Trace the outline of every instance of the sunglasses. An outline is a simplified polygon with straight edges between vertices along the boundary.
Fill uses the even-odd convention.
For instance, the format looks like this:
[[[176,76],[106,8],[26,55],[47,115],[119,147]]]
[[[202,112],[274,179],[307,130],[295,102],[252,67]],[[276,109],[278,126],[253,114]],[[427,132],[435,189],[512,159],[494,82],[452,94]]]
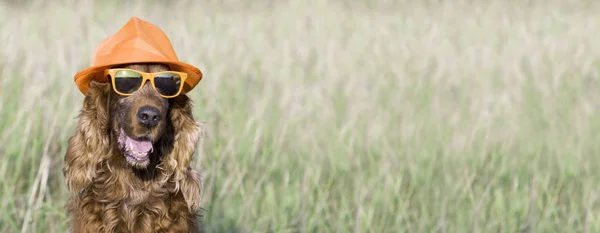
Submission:
[[[181,92],[183,88],[183,85],[187,77],[187,73],[172,71],[166,71],[154,73],[147,73],[130,69],[106,69],[104,76],[109,75],[111,80],[114,91],[123,96],[130,96],[144,85],[147,80],[149,80],[153,89],[157,91],[163,98],[172,98],[178,96]]]

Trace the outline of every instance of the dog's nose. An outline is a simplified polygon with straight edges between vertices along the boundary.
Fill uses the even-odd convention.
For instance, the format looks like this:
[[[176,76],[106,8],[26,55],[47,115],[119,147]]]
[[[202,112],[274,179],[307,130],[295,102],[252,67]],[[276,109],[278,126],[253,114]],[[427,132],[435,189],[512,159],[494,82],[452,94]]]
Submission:
[[[143,107],[138,110],[137,117],[140,123],[145,126],[149,128],[156,126],[159,122],[160,122],[161,118],[159,110],[153,107]]]

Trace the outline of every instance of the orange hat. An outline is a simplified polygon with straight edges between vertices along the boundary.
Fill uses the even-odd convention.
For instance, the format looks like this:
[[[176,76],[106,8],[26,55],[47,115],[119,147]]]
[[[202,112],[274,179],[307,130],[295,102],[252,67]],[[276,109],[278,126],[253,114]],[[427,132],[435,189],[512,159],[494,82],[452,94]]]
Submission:
[[[132,17],[116,34],[107,38],[100,43],[96,49],[92,62],[92,66],[77,73],[74,78],[76,85],[83,94],[87,95],[89,84],[92,79],[103,82],[108,82],[108,80],[103,74],[104,70],[113,66],[118,65],[134,63],[160,63],[168,65],[174,71],[178,71],[187,73],[188,77],[185,82],[182,92],[185,93],[193,89],[202,78],[202,74],[199,69],[189,64],[179,61],[173,48],[166,34],[159,28],[151,24],[136,17]]]

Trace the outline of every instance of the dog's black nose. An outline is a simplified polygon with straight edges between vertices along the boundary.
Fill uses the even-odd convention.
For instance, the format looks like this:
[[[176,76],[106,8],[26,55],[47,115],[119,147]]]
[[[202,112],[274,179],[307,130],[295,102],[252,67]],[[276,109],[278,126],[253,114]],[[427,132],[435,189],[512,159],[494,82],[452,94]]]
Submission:
[[[160,121],[161,120],[161,116],[159,110],[153,107],[143,107],[138,110],[137,117],[140,123],[145,126],[149,128],[156,126]]]

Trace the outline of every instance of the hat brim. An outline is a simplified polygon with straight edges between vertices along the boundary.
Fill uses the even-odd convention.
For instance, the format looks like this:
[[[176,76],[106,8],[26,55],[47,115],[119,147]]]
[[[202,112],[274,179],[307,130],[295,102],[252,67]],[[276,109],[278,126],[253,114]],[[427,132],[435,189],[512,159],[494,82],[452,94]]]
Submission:
[[[202,78],[202,72],[196,67],[186,63],[182,62],[154,61],[140,61],[136,62],[132,62],[118,63],[108,65],[104,65],[94,66],[82,70],[75,75],[74,80],[79,90],[85,95],[87,95],[91,80],[102,82],[108,82],[109,80],[103,75],[105,70],[112,67],[117,66],[130,64],[143,63],[157,63],[169,65],[171,70],[176,71],[187,73],[188,76],[184,84],[182,92],[186,93],[190,91],[199,83]]]

